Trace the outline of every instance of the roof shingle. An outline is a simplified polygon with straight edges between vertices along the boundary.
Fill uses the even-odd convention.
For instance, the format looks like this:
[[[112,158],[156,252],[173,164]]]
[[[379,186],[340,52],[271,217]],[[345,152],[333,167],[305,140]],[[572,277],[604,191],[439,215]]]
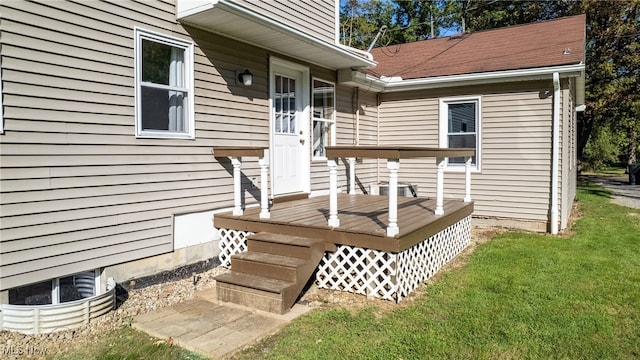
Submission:
[[[391,46],[376,48],[371,52],[378,64],[375,68],[364,70],[368,73],[378,76],[399,76],[405,79],[411,79],[453,75],[565,65],[582,63],[584,56],[586,15],[577,15],[548,21],[489,30],[443,38],[439,38]],[[570,54],[565,54],[565,50],[569,50]]]

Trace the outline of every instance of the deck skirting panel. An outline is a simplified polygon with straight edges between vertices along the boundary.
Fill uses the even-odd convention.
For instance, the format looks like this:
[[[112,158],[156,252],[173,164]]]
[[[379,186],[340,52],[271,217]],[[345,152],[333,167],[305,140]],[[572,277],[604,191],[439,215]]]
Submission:
[[[248,231],[220,228],[217,229],[221,240],[219,244],[220,253],[218,257],[223,267],[229,268],[231,264],[231,258],[233,255],[247,251],[247,242],[246,238],[255,233]]]
[[[471,216],[467,216],[462,219],[404,251],[397,253],[344,245],[339,245],[336,252],[326,253],[319,266],[316,275],[316,283],[321,288],[350,292],[398,302],[417,288],[419,284],[431,277],[465,248],[469,245],[471,236]]]

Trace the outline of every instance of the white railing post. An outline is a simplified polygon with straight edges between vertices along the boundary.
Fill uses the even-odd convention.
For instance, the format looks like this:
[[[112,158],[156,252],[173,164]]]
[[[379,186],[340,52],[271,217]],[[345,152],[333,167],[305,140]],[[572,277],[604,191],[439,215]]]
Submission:
[[[270,218],[270,215],[268,203],[268,186],[267,181],[268,177],[269,155],[269,150],[265,149],[262,156],[258,162],[260,166],[261,190],[261,211],[259,215],[261,219],[266,219]]]
[[[388,207],[389,215],[389,222],[387,228],[387,236],[392,237],[399,233],[397,210],[398,205],[397,200],[398,174],[399,166],[399,159],[387,159],[387,167],[389,171],[389,187],[388,191],[389,203]]]
[[[337,160],[338,159],[334,158],[327,161],[329,169],[329,196],[330,200],[328,226],[335,227],[339,227],[340,222],[338,216],[337,185]]]
[[[231,160],[233,167],[234,194],[234,204],[233,215],[236,216],[243,215],[242,203],[241,194],[242,189],[241,188],[241,168],[242,160],[239,156],[237,157],[232,157]]]
[[[355,194],[355,169],[356,159],[352,157],[350,157],[349,159],[348,157],[349,169],[349,194]]]
[[[435,215],[443,215],[444,213],[443,205],[444,189],[444,178],[445,158],[439,157],[436,159],[437,167],[437,171],[436,194],[436,204]]]
[[[472,157],[465,157],[465,193],[464,202],[471,202],[471,163]]]

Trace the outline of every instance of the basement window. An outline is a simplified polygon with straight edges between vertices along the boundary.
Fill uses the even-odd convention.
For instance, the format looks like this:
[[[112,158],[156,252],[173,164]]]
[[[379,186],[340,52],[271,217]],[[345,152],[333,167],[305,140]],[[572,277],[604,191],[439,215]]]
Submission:
[[[9,304],[14,305],[42,305],[57,304],[89,298],[96,295],[99,288],[99,270],[94,270],[74,274],[69,276],[53,279],[38,283],[15,288],[9,290]]]

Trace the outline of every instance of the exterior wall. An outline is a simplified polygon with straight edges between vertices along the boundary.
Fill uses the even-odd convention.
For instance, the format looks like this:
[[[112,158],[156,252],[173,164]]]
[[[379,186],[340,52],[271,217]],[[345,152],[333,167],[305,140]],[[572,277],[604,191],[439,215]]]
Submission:
[[[467,95],[482,95],[481,172],[472,172],[472,198],[475,202],[474,216],[501,219],[518,219],[523,227],[538,229],[547,222],[550,202],[549,197],[551,166],[552,104],[553,84],[549,81],[489,85],[383,94],[380,109],[380,144],[438,147],[439,143],[438,101],[440,97]],[[435,159],[401,160],[399,181],[410,182],[418,185],[418,195],[435,197],[435,178],[436,172]],[[459,198],[464,197],[464,174],[457,172],[445,172],[445,196]],[[380,168],[381,179],[386,180],[386,169],[383,164]]]
[[[99,267],[107,267],[147,258],[162,270],[162,263],[171,268],[192,260],[189,254],[175,261],[166,258],[182,257],[174,251],[174,216],[201,213],[233,207],[232,167],[228,159],[216,159],[210,154],[213,146],[269,146],[268,60],[270,55],[267,51],[197,29],[183,27],[175,21],[175,8],[171,2],[116,2],[6,1],[1,3],[2,71],[5,132],[0,138],[1,167],[0,188],[1,234],[0,238],[1,290]],[[134,99],[134,26],[195,42],[195,140],[135,138]],[[259,187],[259,168],[256,159],[247,159],[243,166],[243,186],[246,190],[254,180]],[[235,71],[250,68],[254,75],[252,87],[235,86]],[[333,72],[312,67],[311,76],[336,78]],[[247,204],[256,203],[260,196],[257,190],[246,192]]]
[[[314,36],[330,43],[336,43],[336,0],[298,0],[294,1],[286,0],[272,0],[268,1],[260,0],[239,0],[238,2],[256,11],[266,15],[290,26]]]
[[[562,100],[562,132],[561,141],[562,145],[561,160],[561,165],[562,169],[561,174],[560,209],[560,229],[563,230],[568,226],[574,199],[576,194],[577,182],[577,117],[575,108],[576,98],[575,90],[576,85],[574,80],[570,79],[563,82],[563,89],[561,94]]]
[[[354,145],[358,140],[361,145],[377,145],[377,97],[375,93],[361,91],[363,90],[337,85],[336,90],[336,145]],[[373,159],[359,159],[355,165],[356,181],[356,193],[368,193],[369,184],[377,182],[377,162]],[[313,160],[311,170],[312,192],[323,193],[329,191],[329,180],[327,160]],[[348,182],[349,168],[346,160],[340,159],[338,170],[338,186],[343,192],[347,192],[349,186]],[[359,111],[357,117],[355,111]]]

